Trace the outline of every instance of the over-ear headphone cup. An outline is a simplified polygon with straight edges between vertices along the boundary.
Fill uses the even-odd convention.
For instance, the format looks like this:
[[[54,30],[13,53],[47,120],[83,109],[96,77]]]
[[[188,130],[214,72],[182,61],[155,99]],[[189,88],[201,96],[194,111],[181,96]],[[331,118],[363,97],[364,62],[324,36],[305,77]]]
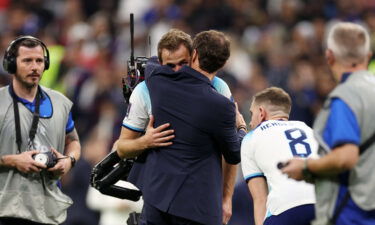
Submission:
[[[9,72],[8,69],[8,62],[5,55],[4,54],[3,63],[3,69],[8,72]]]
[[[9,73],[14,74],[16,71],[17,66],[16,65],[16,59],[13,57],[11,57],[8,62],[8,67]]]
[[[44,62],[45,66],[44,70],[48,70],[50,65],[49,59],[46,55],[44,58]]]
[[[14,57],[10,57],[9,54],[7,54],[4,56],[3,63],[4,71],[5,69],[8,73],[13,74],[16,72],[16,62]]]

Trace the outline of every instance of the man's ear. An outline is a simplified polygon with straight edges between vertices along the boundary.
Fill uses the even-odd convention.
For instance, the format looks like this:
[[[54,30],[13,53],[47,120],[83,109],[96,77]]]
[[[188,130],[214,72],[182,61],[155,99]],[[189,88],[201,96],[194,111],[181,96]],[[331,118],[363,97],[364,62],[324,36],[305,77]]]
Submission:
[[[192,63],[196,62],[194,61],[198,59],[198,55],[196,49],[194,49],[192,53],[191,63]]]
[[[326,49],[325,53],[325,57],[327,62],[329,66],[332,66],[335,62],[335,57],[332,51],[333,50],[327,49]]]
[[[371,58],[373,54],[374,53],[370,52],[368,54],[368,62],[367,60],[368,64],[371,60]]]
[[[267,121],[267,113],[266,109],[262,106],[259,106],[260,115],[261,119],[261,122],[265,121],[266,119]]]

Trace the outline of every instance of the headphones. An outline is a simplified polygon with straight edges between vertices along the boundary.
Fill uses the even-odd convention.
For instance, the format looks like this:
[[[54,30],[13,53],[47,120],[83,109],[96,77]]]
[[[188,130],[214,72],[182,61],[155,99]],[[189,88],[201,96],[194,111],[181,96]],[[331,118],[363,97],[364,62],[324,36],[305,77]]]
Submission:
[[[3,67],[8,73],[12,74],[16,73],[17,67],[16,60],[16,56],[12,53],[9,51],[13,49],[16,44],[22,42],[20,41],[28,40],[32,40],[38,42],[42,47],[45,53],[44,58],[44,63],[45,65],[44,70],[48,70],[50,63],[49,52],[45,44],[39,39],[29,35],[27,36],[21,36],[12,41],[6,50],[5,53],[3,61]]]

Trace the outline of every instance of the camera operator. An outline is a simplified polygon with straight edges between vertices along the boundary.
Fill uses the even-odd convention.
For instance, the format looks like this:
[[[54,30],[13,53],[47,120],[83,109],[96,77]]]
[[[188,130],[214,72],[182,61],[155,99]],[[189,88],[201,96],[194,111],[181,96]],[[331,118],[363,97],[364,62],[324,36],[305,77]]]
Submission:
[[[43,72],[48,69],[50,61],[47,46],[40,40],[31,36],[21,36],[11,42],[5,53],[3,61],[4,69],[14,76],[10,85],[0,88],[0,215],[0,225],[59,224],[66,220],[67,209],[73,201],[59,190],[59,177],[69,172],[80,157],[80,144],[71,113],[72,102],[60,93],[39,85]]]

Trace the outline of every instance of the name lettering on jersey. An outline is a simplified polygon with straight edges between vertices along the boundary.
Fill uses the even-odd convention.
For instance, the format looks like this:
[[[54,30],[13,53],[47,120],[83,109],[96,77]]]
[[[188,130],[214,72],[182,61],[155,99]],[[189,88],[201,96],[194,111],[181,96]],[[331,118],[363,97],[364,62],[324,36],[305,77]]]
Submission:
[[[289,124],[285,123],[275,122],[270,122],[272,123],[267,123],[263,125],[260,126],[260,128],[262,131],[272,127],[279,126],[286,126]]]

